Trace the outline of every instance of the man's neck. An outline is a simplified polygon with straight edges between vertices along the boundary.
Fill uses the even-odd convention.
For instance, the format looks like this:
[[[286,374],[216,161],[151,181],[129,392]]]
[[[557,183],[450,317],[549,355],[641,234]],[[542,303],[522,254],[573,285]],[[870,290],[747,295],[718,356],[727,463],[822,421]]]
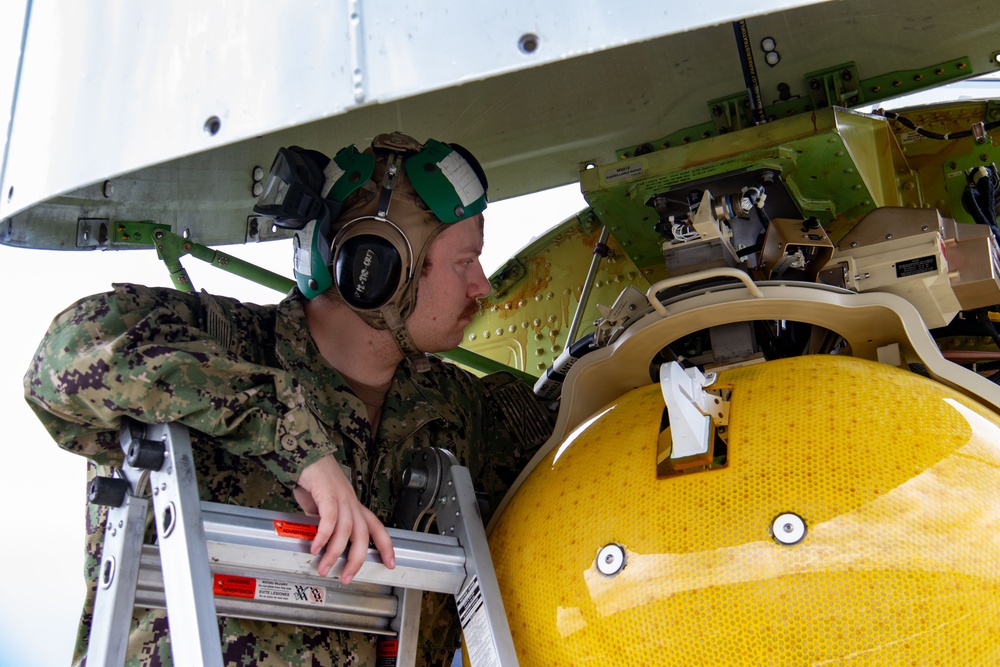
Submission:
[[[386,384],[390,382],[403,355],[395,343],[389,331],[373,329],[343,303],[325,296],[321,296],[305,303],[306,320],[311,335],[320,353],[329,364],[344,376],[375,386]]]

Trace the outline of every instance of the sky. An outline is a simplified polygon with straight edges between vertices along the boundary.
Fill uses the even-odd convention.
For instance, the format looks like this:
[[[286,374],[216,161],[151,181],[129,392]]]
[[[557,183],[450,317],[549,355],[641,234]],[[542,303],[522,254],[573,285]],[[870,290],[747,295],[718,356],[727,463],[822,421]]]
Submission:
[[[7,508],[9,520],[0,556],[0,667],[64,665],[69,664],[85,588],[82,574],[86,493],[85,460],[57,448],[23,400],[22,378],[38,344],[54,315],[81,297],[110,289],[112,281],[170,286],[169,275],[152,251],[63,252],[22,249],[0,245],[0,296],[4,322],[0,322],[0,413],[3,417],[7,465],[0,467],[0,506]],[[492,204],[486,211],[486,245],[482,263],[489,274],[537,235],[587,206],[576,184],[546,192]],[[23,0],[6,0],[0,14],[0,127],[6,132],[10,96],[19,50]],[[281,295],[188,258],[183,262],[197,288],[258,303],[275,303]],[[291,245],[286,241],[228,248],[226,252],[284,275],[291,275]]]

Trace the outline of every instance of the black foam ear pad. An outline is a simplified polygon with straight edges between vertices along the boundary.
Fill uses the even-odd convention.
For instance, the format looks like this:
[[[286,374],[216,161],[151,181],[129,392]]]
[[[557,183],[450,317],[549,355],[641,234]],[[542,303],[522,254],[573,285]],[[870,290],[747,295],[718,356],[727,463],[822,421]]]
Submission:
[[[399,285],[403,262],[397,249],[388,239],[372,234],[361,234],[345,240],[335,251],[334,266],[334,280],[343,299],[352,307],[365,310],[380,308],[392,298]]]

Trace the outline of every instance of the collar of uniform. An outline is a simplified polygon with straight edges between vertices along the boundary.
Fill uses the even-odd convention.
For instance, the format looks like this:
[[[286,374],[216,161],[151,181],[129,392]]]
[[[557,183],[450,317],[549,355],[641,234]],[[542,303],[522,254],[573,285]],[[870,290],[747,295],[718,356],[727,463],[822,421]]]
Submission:
[[[407,359],[402,362],[398,366],[383,409],[380,429],[384,429],[386,439],[394,445],[416,431],[428,422],[436,420],[456,425],[464,424],[454,397],[442,389],[442,383],[450,384],[441,369],[442,361],[433,357],[427,357],[431,364],[431,372],[418,372],[411,360]]]
[[[366,409],[338,371],[329,365],[319,352],[307,327],[302,297],[294,293],[278,304],[276,323],[276,355],[283,368],[294,376],[305,389],[303,393],[308,406],[320,420],[362,444],[367,439],[355,432],[358,427],[356,416],[366,416]],[[451,403],[436,386],[436,372],[425,375],[418,372],[407,358],[397,368],[388,391],[380,419],[379,431],[391,447],[418,430],[430,421],[439,420],[455,423],[461,421]],[[441,362],[432,358],[432,366],[435,370]]]
[[[319,420],[363,446],[368,439],[364,433],[366,422],[366,409],[361,401],[353,392],[339,373],[324,360],[309,332],[301,296],[295,294],[287,297],[278,304],[275,328],[275,352],[280,365],[299,382],[306,404]]]

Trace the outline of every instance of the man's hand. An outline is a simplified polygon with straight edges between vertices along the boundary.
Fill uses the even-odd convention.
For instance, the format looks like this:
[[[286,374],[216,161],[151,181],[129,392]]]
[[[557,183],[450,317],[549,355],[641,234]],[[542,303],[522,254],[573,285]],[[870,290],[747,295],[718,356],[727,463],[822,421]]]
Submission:
[[[306,467],[301,473],[294,495],[306,514],[321,517],[318,529],[310,550],[314,556],[326,546],[326,550],[318,566],[320,575],[325,577],[350,540],[350,548],[341,579],[345,585],[351,581],[365,560],[369,542],[373,542],[378,550],[386,567],[392,569],[395,565],[394,552],[389,534],[376,516],[359,502],[352,486],[333,456],[328,455]]]

